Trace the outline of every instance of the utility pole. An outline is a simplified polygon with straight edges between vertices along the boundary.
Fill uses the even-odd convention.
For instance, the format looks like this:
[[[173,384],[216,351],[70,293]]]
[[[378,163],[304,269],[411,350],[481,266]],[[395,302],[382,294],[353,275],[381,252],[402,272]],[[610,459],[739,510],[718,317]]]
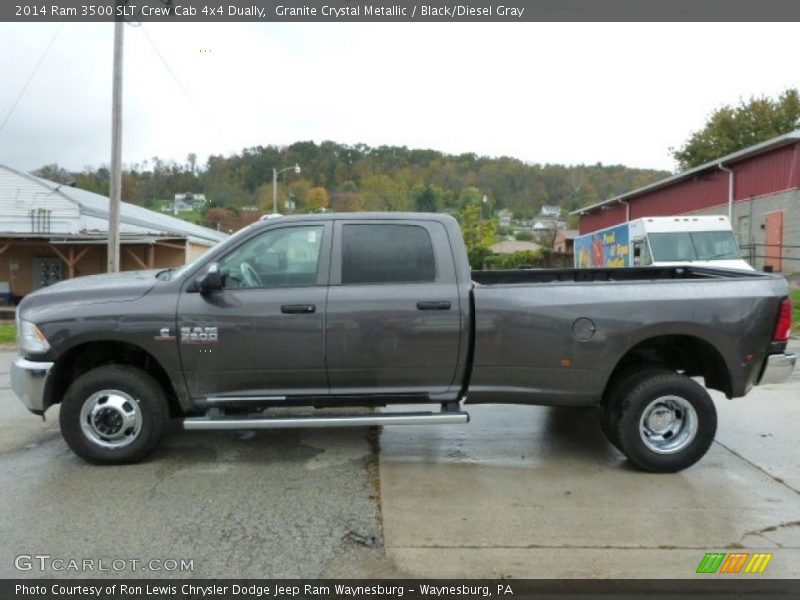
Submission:
[[[120,243],[119,234],[122,173],[122,100],[124,20],[119,16],[115,22],[113,65],[112,120],[112,137],[110,177],[109,231],[107,257],[107,272],[118,272],[120,268]]]
[[[278,173],[277,168],[273,167],[273,215],[277,213],[277,181]]]

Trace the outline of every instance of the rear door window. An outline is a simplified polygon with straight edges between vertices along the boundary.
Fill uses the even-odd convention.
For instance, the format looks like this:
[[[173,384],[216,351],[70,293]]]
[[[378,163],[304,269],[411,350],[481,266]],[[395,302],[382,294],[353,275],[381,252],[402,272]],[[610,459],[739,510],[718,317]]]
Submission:
[[[431,282],[436,280],[436,265],[433,246],[429,232],[421,226],[401,224],[347,224],[342,229],[342,284],[365,284]]]

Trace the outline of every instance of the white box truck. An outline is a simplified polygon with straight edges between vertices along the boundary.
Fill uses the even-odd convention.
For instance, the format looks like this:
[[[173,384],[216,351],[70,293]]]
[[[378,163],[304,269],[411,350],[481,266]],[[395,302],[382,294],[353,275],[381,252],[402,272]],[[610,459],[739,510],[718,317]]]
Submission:
[[[688,264],[752,271],[752,267],[743,260],[727,216],[703,216],[645,217],[577,237],[574,250],[576,268],[599,268],[645,266],[670,266]]]

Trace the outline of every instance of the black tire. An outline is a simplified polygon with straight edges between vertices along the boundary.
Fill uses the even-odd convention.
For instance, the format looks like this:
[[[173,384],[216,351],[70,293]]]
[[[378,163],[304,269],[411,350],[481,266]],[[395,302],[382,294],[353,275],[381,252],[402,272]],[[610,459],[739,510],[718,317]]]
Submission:
[[[620,390],[620,409],[614,424],[615,435],[620,444],[620,449],[633,464],[642,470],[660,473],[676,472],[691,466],[706,454],[715,436],[717,425],[717,415],[712,399],[702,386],[684,375],[664,369],[657,371],[650,371],[641,378],[634,378],[624,390]],[[687,425],[660,441],[657,435],[651,438],[640,431],[640,424],[648,407],[664,407],[662,400],[676,409],[672,414],[680,416],[678,420]],[[645,442],[646,437],[652,446],[662,444],[660,453]],[[669,449],[669,444],[677,444],[673,449]]]
[[[60,413],[60,426],[63,437],[71,449],[84,460],[96,464],[127,464],[141,461],[155,449],[163,434],[169,417],[167,400],[162,389],[152,376],[137,368],[124,365],[106,365],[91,370],[78,377],[70,386],[61,404]],[[92,418],[88,415],[83,420],[80,415],[85,406],[96,406],[99,411],[105,410],[106,415],[96,415],[96,426],[92,426]],[[118,439],[105,438],[97,431],[98,427],[119,437]],[[123,416],[127,416],[136,424],[123,431],[128,421],[123,421]],[[121,404],[121,408],[117,410],[110,408],[109,399]],[[104,390],[120,392],[116,396],[101,394]],[[135,402],[135,406],[131,405],[127,398]]]
[[[615,446],[618,450],[622,451],[621,443],[619,439],[616,426],[622,409],[623,400],[636,385],[648,378],[658,375],[672,372],[664,368],[650,363],[643,363],[625,368],[613,378],[608,387],[602,401],[598,406],[598,414],[602,431],[610,443]]]
[[[604,401],[598,405],[598,416],[602,432],[610,443],[619,450],[620,448],[613,426],[614,420],[612,413],[612,406],[610,402]]]

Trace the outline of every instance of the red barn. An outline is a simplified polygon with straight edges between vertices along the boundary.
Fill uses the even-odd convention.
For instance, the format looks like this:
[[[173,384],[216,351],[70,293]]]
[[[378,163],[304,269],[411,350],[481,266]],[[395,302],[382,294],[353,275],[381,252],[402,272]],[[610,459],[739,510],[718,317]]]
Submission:
[[[611,199],[585,207],[573,213],[580,215],[580,235],[641,217],[692,214],[721,214],[729,216],[744,257],[756,269],[770,268],[777,272],[800,273],[800,129],[736,152],[705,164]]]

